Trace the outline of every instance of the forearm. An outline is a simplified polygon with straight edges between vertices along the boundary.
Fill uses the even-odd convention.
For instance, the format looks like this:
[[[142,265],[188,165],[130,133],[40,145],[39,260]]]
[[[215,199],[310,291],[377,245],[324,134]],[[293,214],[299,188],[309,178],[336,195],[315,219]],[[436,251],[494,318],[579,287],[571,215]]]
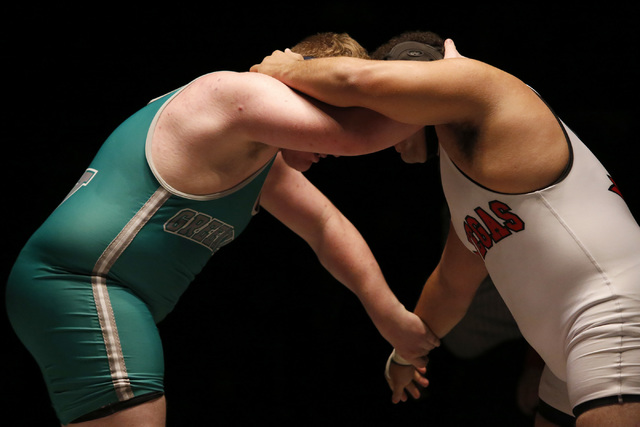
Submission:
[[[386,329],[389,320],[405,309],[387,285],[385,278],[373,254],[361,235],[347,219],[341,216],[336,216],[328,221],[318,239],[309,243],[313,249],[322,265],[341,283],[356,295],[376,326],[380,329]]]
[[[435,125],[449,123],[468,122],[475,123],[491,111],[491,100],[495,91],[501,88],[502,81],[495,69],[477,61],[461,58],[442,61],[423,62],[419,61],[379,61],[345,57],[321,58],[308,61],[281,52],[277,52],[263,60],[261,64],[254,65],[250,70],[272,76],[288,86],[329,104],[341,107],[364,107],[399,121],[423,125]]]
[[[342,107],[359,106],[366,106],[358,96],[359,88],[354,82],[361,82],[360,76],[365,74],[372,61],[355,58],[340,57],[336,58],[321,58],[310,61],[292,60],[287,60],[281,63],[282,57],[274,56],[276,61],[272,62],[267,59],[261,64],[254,66],[251,70],[270,75],[288,86],[329,104]]]
[[[390,289],[378,264],[368,246],[360,234],[350,222],[341,215],[336,215],[322,227],[319,239],[307,240],[317,255],[320,262],[334,277],[355,294],[382,337],[387,341],[415,366],[424,366],[425,360],[421,358],[440,343],[417,315],[407,310]]]
[[[390,316],[396,310],[405,310],[391,291],[375,258],[363,237],[348,219],[314,186],[299,172],[292,169],[284,163],[279,154],[262,189],[261,205],[304,240],[312,248],[320,262],[333,277],[353,292],[359,299],[377,326],[383,323],[385,316]]]
[[[428,279],[422,291],[414,312],[420,317],[440,339],[445,335],[463,318],[481,282],[487,277],[488,273],[482,259],[468,250],[462,243],[450,225],[450,229],[440,262]]]
[[[460,294],[449,288],[440,281],[439,273],[437,268],[427,281],[423,289],[414,311],[429,327],[437,337],[442,338],[463,318],[471,302],[471,297]]]
[[[371,251],[361,235],[349,220],[342,215],[324,196],[299,173],[286,166],[279,155],[263,188],[261,204],[275,216],[306,241],[314,251],[322,265],[340,282],[354,293],[358,298],[381,335],[405,356],[412,358],[419,364],[425,362],[418,359],[439,343],[418,317],[403,306],[388,286],[381,270]]]

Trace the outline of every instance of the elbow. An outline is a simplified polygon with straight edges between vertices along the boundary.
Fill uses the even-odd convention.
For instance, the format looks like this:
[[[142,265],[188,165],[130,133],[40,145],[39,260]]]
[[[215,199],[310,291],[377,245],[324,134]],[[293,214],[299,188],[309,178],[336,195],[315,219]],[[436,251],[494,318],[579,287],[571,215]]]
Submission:
[[[375,81],[377,75],[375,71],[374,62],[369,60],[348,58],[342,58],[343,60],[332,70],[334,82],[333,83],[338,90],[339,96],[339,106],[336,102],[334,105],[341,107],[367,107],[367,98],[371,96],[379,86]]]
[[[346,67],[343,71],[344,76],[343,80],[344,92],[353,100],[352,107],[369,107],[369,100],[379,96],[379,92],[385,85],[381,84],[380,78],[380,74],[377,69],[371,61],[365,63],[354,64],[350,67]]]
[[[371,139],[367,138],[365,134],[361,134],[355,133],[349,137],[347,143],[343,144],[341,150],[342,153],[339,155],[346,156],[357,156],[369,154],[380,150],[380,147],[373,145]]]

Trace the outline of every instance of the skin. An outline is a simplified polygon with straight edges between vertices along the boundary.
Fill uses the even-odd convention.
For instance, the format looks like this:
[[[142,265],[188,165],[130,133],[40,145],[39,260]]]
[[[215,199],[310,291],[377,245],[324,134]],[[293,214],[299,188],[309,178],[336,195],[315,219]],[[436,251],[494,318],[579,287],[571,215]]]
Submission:
[[[133,407],[125,409],[107,417],[97,419],[81,423],[74,423],[68,425],[70,426],[95,427],[111,426],[130,427],[156,427],[165,426],[166,422],[166,401],[164,397]]]
[[[525,193],[543,188],[555,182],[561,175],[569,160],[569,152],[564,134],[555,117],[543,101],[525,84],[514,76],[484,63],[463,57],[458,53],[452,40],[445,41],[445,60],[431,62],[409,61],[370,61],[351,58],[331,58],[303,62],[292,53],[276,51],[250,70],[275,77],[291,87],[329,104],[344,107],[365,107],[399,121],[424,126],[434,125],[441,145],[458,168],[475,181],[485,187],[501,193]],[[448,237],[440,262],[425,284],[415,310],[439,338],[452,329],[464,315],[480,283],[487,274],[482,258],[468,251],[452,230]],[[590,409],[577,419],[577,427],[611,425],[628,426],[637,425],[640,418],[640,402]],[[403,366],[391,363],[389,382],[394,403],[407,400],[408,394],[417,398],[420,394],[418,386],[427,387],[428,381],[423,377],[425,370],[421,367]],[[539,417],[537,426],[545,425]]]
[[[421,126],[404,124],[391,120],[378,113],[358,108],[339,108],[328,106],[300,95],[273,78],[255,73],[217,72],[201,77],[188,86],[169,103],[159,116],[151,145],[151,158],[157,172],[168,185],[179,191],[195,195],[206,195],[230,189],[252,175],[275,156],[275,160],[263,187],[260,200],[261,206],[305,240],[315,252],[322,265],[357,296],[383,337],[420,367],[426,365],[421,357],[440,343],[418,316],[405,308],[391,292],[371,251],[357,230],[320,191],[301,174],[327,153],[335,155],[354,155],[370,153],[392,146],[415,133]],[[72,424],[79,426],[163,426],[165,422],[165,401],[163,397],[94,421]]]

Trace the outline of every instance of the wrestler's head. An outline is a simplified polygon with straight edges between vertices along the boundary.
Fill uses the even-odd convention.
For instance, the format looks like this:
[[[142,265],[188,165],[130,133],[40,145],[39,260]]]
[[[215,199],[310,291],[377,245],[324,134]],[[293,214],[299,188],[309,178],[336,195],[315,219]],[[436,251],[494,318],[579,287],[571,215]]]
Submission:
[[[369,59],[368,51],[346,33],[339,33],[326,32],[320,33],[307,37],[291,48],[292,51],[301,55],[306,58],[317,58],[342,56],[353,57],[364,59]],[[319,153],[313,153],[282,149],[282,154],[284,161],[291,167],[297,170],[304,172],[327,155]]]
[[[307,58],[317,58],[342,56],[359,58],[364,59],[369,59],[369,55],[366,49],[346,33],[338,33],[327,32],[320,33],[307,37],[291,48],[292,51],[301,55]]]
[[[443,59],[444,55],[444,40],[434,32],[420,32],[416,31],[403,33],[393,38],[375,50],[371,57],[377,60],[399,60],[422,61],[426,62]],[[396,145],[395,149],[401,156],[402,160],[408,163],[423,163],[429,158],[437,154],[437,139],[433,127],[427,127],[408,139]]]
[[[437,33],[422,31],[415,31],[411,32],[406,32],[394,37],[376,49],[371,55],[371,59],[382,60],[400,60],[429,61],[443,59],[444,55],[444,41]]]

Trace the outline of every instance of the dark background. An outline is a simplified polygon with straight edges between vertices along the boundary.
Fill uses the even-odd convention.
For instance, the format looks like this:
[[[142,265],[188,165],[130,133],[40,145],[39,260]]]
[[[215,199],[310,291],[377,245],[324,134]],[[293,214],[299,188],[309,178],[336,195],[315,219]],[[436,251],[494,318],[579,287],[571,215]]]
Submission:
[[[638,29],[632,2],[481,2],[394,2],[375,7],[372,2],[326,2],[316,3],[262,2],[251,7],[245,2],[187,4],[106,6],[90,3],[77,9],[50,5],[7,8],[3,41],[6,100],[4,174],[6,239],[2,273],[4,278],[24,242],[69,191],[113,128],[149,100],[186,83],[204,73],[220,69],[244,71],[275,49],[285,49],[309,34],[326,31],[347,32],[371,51],[394,35],[407,30],[432,30],[455,40],[462,55],[486,61],[516,75],[536,89],[603,162],[618,183],[636,219],[640,213],[640,199],[635,176],[638,138],[631,125],[637,121]],[[234,243],[217,253],[168,318],[159,325],[165,346],[169,426],[277,424],[303,426],[327,425],[386,426],[410,422],[421,425],[460,425],[459,417],[466,413],[479,426],[483,414],[499,412],[489,406],[488,400],[510,399],[521,347],[498,352],[461,368],[441,353],[443,368],[432,376],[431,398],[393,407],[382,372],[390,347],[378,334],[355,296],[336,282],[320,267],[305,243],[263,211]],[[306,175],[358,226],[382,266],[391,287],[407,307],[413,307],[423,282],[438,260],[442,198],[436,164],[403,166],[393,149],[367,156],[324,160]],[[56,425],[37,366],[9,328],[2,315],[4,419],[18,419],[17,426]],[[516,425],[504,420],[492,424]]]

